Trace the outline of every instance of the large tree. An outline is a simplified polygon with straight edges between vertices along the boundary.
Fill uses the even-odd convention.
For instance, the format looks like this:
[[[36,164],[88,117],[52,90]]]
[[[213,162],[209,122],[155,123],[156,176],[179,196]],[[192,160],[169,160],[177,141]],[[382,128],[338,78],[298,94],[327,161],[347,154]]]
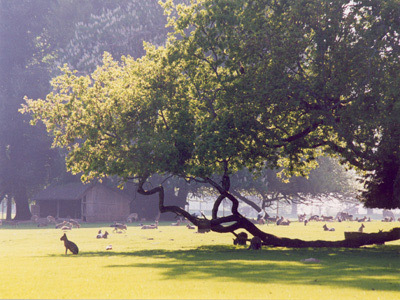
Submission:
[[[340,151],[350,144],[370,150],[373,139],[369,138],[364,146],[359,139],[362,130],[379,140],[379,128],[375,128],[379,113],[368,121],[365,129],[360,123],[351,133],[343,123],[351,122],[350,111],[355,111],[374,86],[362,78],[369,71],[374,72],[375,64],[384,63],[385,56],[365,47],[365,42],[374,40],[377,33],[365,24],[358,25],[371,6],[371,1],[287,1],[201,0],[189,6],[182,5],[175,7],[169,2],[163,5],[168,13],[176,10],[178,18],[171,17],[169,21],[175,32],[166,47],[157,48],[148,46],[146,56],[138,60],[123,56],[121,62],[114,61],[109,54],[104,55],[103,63],[89,76],[76,76],[75,72],[65,68],[64,74],[52,80],[54,91],[44,100],[28,100],[23,110],[32,114],[35,122],[42,120],[54,138],[54,145],[68,148],[67,166],[71,172],[83,173],[82,179],[87,180],[98,176],[117,175],[124,180],[134,179],[143,195],[158,194],[160,212],[173,212],[188,219],[198,226],[218,232],[234,232],[242,228],[263,239],[264,244],[296,247],[321,246],[359,246],[372,241],[348,240],[333,242],[282,239],[263,232],[238,212],[239,201],[231,192],[230,175],[244,168],[257,172],[265,167],[283,167],[288,174],[306,175],[311,164],[322,151]],[[169,174],[208,185],[218,191],[210,219],[192,216],[180,206],[164,205],[164,189],[162,185],[154,187],[148,185],[148,178],[155,174]],[[224,198],[231,202],[231,215],[219,217],[218,211]],[[387,234],[386,239],[398,238],[399,231]],[[361,115],[359,111],[354,117],[357,122]]]

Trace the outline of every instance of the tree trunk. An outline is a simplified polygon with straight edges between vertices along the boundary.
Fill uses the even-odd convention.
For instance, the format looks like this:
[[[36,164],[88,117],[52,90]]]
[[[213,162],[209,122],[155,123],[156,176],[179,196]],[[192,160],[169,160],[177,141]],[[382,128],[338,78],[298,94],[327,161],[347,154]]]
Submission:
[[[6,220],[11,221],[12,209],[12,200],[10,196],[7,196],[6,205]]]
[[[298,213],[298,206],[296,202],[295,201],[297,200],[293,200],[291,206],[291,215],[295,217],[297,217]]]
[[[14,199],[16,204],[16,215],[14,219],[15,220],[30,220],[31,216],[32,216],[29,208],[29,204],[26,190],[23,186],[16,191]]]

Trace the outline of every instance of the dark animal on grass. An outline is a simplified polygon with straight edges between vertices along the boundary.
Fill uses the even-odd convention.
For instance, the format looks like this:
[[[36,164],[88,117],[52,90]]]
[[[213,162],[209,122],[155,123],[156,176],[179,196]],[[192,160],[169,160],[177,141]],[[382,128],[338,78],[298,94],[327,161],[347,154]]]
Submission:
[[[266,224],[266,222],[264,218],[262,218],[257,221],[258,223],[258,224],[262,225]]]
[[[80,224],[75,220],[74,219],[70,219],[69,221],[72,225],[73,227],[80,228]]]
[[[251,239],[249,248],[246,250],[260,250],[262,246],[262,242],[261,238],[257,237],[259,236],[255,236]]]
[[[65,221],[61,222],[63,223],[56,224],[55,228],[56,228],[71,227],[68,229],[72,229],[73,226],[72,223]]]
[[[64,226],[60,228],[62,229],[61,230],[65,231],[66,230],[72,230],[72,226]]]
[[[180,226],[180,225],[182,221],[179,219],[179,221],[178,219],[176,223],[171,223],[171,226]]]
[[[97,236],[95,237],[98,239],[102,238],[103,234],[102,235],[102,231],[101,228],[98,232]]]
[[[110,225],[110,227],[114,227],[114,230],[113,231],[118,233],[122,233],[123,231],[127,230],[127,226],[124,224],[115,222],[114,224]]]
[[[158,219],[157,221],[156,219],[155,224],[146,225],[142,225],[141,229],[158,229]]]
[[[278,219],[277,215],[276,217],[266,217],[265,219],[267,222],[268,225],[268,222],[272,222],[275,223]]]
[[[189,224],[188,223],[186,227],[189,229],[194,229],[197,228],[193,225]]]
[[[134,220],[135,222],[138,221],[138,214],[136,213],[131,213],[127,218],[127,222],[130,223],[132,223]]]
[[[304,222],[306,219],[306,214],[305,213],[301,215],[298,215],[298,221],[300,222]]]
[[[291,223],[290,222],[287,218],[286,220],[283,216],[281,218],[277,220],[276,225],[280,225],[287,226]]]
[[[107,239],[109,234],[106,230],[105,232],[101,237],[101,238],[106,239]]]
[[[55,228],[58,229],[66,225],[67,225],[68,222],[66,221],[64,221],[61,223],[56,224]]]
[[[364,224],[362,224],[358,230],[358,232],[361,232],[362,233],[364,228],[365,228]]]
[[[367,216],[364,216],[363,218],[356,220],[359,222],[367,222],[368,220]]]
[[[309,220],[310,221],[320,221],[321,220],[319,216],[318,215],[314,215],[310,217]]]
[[[335,231],[335,228],[331,228],[327,227],[326,223],[323,227],[324,231]]]
[[[344,212],[340,212],[336,215],[336,219],[343,221],[352,221],[353,219],[353,215],[349,215],[351,214]]]
[[[50,215],[46,217],[48,218],[47,219],[49,223],[57,224],[56,223],[56,221],[54,217]]]
[[[76,255],[79,251],[78,246],[73,242],[68,240],[68,239],[65,233],[64,234],[60,239],[60,240],[64,241],[64,245],[66,249],[65,252],[66,255],[67,253],[68,250],[72,253]]]
[[[240,232],[240,233],[235,236],[237,237],[233,240],[233,244],[236,245],[246,245],[248,238],[248,237],[247,233],[243,232]]]

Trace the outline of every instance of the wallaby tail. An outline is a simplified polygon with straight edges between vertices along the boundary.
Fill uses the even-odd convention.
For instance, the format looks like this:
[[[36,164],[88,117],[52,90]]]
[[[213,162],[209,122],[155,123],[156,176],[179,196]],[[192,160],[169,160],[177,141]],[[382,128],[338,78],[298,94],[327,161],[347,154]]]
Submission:
[[[76,244],[70,241],[69,241],[68,245],[68,249],[74,254],[75,254],[75,255],[79,253],[79,250]]]

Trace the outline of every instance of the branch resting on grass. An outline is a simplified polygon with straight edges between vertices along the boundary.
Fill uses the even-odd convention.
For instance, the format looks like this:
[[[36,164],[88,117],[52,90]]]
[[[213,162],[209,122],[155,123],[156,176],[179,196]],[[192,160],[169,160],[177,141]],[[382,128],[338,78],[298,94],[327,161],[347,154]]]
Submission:
[[[339,241],[326,241],[322,240],[306,241],[299,239],[281,238],[274,235],[263,232],[253,223],[238,212],[238,200],[226,190],[220,189],[221,194],[217,199],[214,205],[212,213],[212,219],[208,220],[194,216],[182,208],[177,206],[164,206],[164,188],[159,186],[150,190],[146,190],[142,187],[147,179],[143,179],[139,181],[138,192],[143,195],[150,195],[158,193],[159,199],[159,209],[161,213],[167,212],[171,212],[184,217],[197,226],[204,226],[205,222],[211,231],[222,233],[232,233],[236,236],[235,230],[244,229],[254,236],[259,236],[262,240],[264,245],[269,246],[295,248],[323,248],[321,247],[336,248],[340,247],[349,248],[356,248],[367,245],[379,244],[400,239],[400,228],[394,228],[388,232],[384,232],[365,234],[361,234],[353,238],[346,239]],[[227,198],[232,201],[232,216],[217,217],[218,209],[223,199]],[[215,186],[215,182],[211,183]]]

